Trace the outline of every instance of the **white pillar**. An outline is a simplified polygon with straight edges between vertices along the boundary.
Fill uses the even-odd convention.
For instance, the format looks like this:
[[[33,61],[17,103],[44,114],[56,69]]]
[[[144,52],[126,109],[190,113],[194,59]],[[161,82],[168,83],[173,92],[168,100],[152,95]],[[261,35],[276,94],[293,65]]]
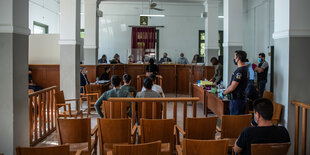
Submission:
[[[60,48],[60,84],[61,90],[63,90],[66,98],[79,98],[80,84],[79,65],[80,67],[80,4],[80,0],[60,0],[60,42],[59,40]],[[75,104],[72,104],[72,109],[75,109]]]
[[[230,83],[231,78],[232,74],[236,68],[237,67],[233,62],[234,56],[234,52],[237,50],[241,50],[243,45],[243,26],[242,28],[243,22],[242,23],[243,13],[243,0],[224,0],[224,41],[223,45],[224,49],[223,62],[223,85],[227,87]]]
[[[218,41],[218,35],[219,23],[218,14],[219,4],[218,0],[206,0],[204,4],[205,8],[205,12],[207,12],[207,17],[205,20],[205,47],[205,64],[212,65],[210,61],[211,58],[214,57],[218,58],[218,52],[219,48]]]
[[[0,88],[0,153],[11,155],[15,154],[15,148],[18,146],[29,146],[29,141],[28,96],[27,89],[28,91],[28,38],[30,31],[28,28],[28,14],[29,4],[28,0],[1,0],[0,4],[0,69],[1,73]]]
[[[96,65],[98,60],[98,26],[99,28],[98,22],[99,18],[97,16],[97,8],[98,10],[97,4],[97,0],[86,0],[85,3],[85,29],[84,48],[84,64],[87,65]]]
[[[289,154],[293,154],[294,146],[295,107],[291,103],[292,100],[297,100],[309,104],[310,100],[309,91],[310,93],[310,84],[309,80],[310,74],[309,70],[310,60],[309,62],[310,55],[309,51],[310,35],[310,23],[308,19],[310,12],[309,8],[310,4],[310,0],[301,0],[297,1],[293,0],[275,0],[275,19],[274,26],[275,30],[273,35],[275,48],[274,57],[274,100],[278,103],[282,104],[284,107],[282,112],[283,116],[282,124],[288,129],[291,139],[291,145]],[[310,136],[310,129],[308,124],[307,133],[307,139],[309,142]],[[310,154],[310,149],[307,148],[307,154]],[[308,113],[308,122],[310,121],[310,116]],[[298,153],[301,154],[301,149]],[[301,134],[301,129],[299,133]],[[301,140],[301,135],[299,139]],[[301,141],[299,143],[301,146]]]

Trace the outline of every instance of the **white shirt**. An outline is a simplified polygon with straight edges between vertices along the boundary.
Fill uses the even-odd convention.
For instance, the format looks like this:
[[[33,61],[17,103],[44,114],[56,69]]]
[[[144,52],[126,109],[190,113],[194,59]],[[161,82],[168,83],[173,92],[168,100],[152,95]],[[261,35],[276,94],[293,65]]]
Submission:
[[[152,89],[152,90],[157,92],[163,95],[161,96],[164,97],[165,97],[163,90],[164,89],[160,88],[162,87],[156,84],[153,84]],[[145,91],[146,90],[144,86],[141,91]]]

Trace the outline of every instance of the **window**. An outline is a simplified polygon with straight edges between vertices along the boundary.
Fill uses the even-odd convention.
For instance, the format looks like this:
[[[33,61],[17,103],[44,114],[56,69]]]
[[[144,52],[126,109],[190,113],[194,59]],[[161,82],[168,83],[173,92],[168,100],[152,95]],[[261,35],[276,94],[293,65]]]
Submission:
[[[48,25],[47,25],[34,21],[33,24],[33,34],[48,34]]]
[[[204,30],[200,30],[199,33],[199,53],[197,53],[201,56],[199,57],[204,57],[205,55],[205,31]]]

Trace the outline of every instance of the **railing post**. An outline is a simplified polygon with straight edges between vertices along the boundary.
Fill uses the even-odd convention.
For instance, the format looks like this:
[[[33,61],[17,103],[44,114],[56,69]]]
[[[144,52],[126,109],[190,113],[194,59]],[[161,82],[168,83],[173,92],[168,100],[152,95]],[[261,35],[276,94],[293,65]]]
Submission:
[[[183,129],[185,129],[185,125],[187,116],[187,101],[184,101],[183,106]]]
[[[298,146],[299,148],[299,112],[300,114],[299,106],[295,105],[295,109],[296,107],[295,112],[295,138],[294,151],[295,153],[293,154],[298,155],[299,150]]]
[[[306,155],[306,144],[307,132],[306,134],[307,130],[307,109],[303,107],[302,110],[302,154],[305,155]]]

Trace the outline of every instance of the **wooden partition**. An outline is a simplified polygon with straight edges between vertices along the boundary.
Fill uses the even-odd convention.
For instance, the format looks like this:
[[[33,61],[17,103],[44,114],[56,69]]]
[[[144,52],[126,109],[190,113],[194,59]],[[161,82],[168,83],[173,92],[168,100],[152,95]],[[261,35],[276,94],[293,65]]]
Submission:
[[[54,93],[56,92],[57,86],[52,86],[54,87],[47,88],[40,91],[34,92],[28,95],[29,115],[29,132],[30,145],[33,146],[37,144],[45,138],[54,131],[55,131],[55,118],[56,120],[55,104]]]
[[[215,71],[213,66],[191,65],[162,64],[159,67],[159,72],[158,74],[163,76],[163,91],[166,93],[191,94],[191,83],[204,79],[211,79]],[[99,65],[80,65],[87,68],[88,72],[87,76],[90,82],[96,82],[96,76],[100,78],[104,70],[108,65],[111,69],[110,75],[118,75],[122,77],[125,73],[131,75],[132,79],[131,85],[135,87],[137,86],[137,75],[145,74],[145,70],[147,65],[143,64],[103,64]],[[60,80],[59,65],[29,65],[33,70],[33,79],[36,83],[44,88],[47,88],[56,85],[58,90],[60,87]]]
[[[156,106],[157,103],[162,103],[163,110],[162,112],[162,116],[159,118],[167,119],[167,103],[172,101],[173,105],[173,120],[174,118],[177,123],[177,107],[179,102],[183,103],[183,122],[184,128],[187,116],[187,108],[188,102],[191,102],[193,106],[193,117],[195,118],[197,115],[197,101],[200,99],[196,97],[192,97],[194,98],[109,98],[109,104],[110,104],[109,108],[113,110],[110,110],[110,116],[114,116],[113,112],[115,111],[114,104],[117,103],[121,103],[121,107],[119,109],[118,107],[119,111],[120,114],[124,113],[124,110],[126,110],[125,105],[129,103],[131,103],[132,107],[132,112],[131,116],[135,116],[136,111],[135,110],[136,104],[142,104],[141,108],[142,114],[141,118],[146,118],[147,113],[152,113],[152,119],[155,119],[158,112]],[[151,107],[151,112],[147,111],[147,107],[146,109],[147,104],[151,104],[152,108]],[[132,117],[132,125],[136,125],[136,121],[135,117]],[[118,115],[122,117],[120,118],[125,118],[125,115]]]
[[[310,109],[310,105],[308,104],[303,103],[298,101],[292,101],[292,104],[295,105],[296,110],[295,113],[295,137],[294,142],[295,144],[294,149],[294,153],[295,155],[299,155],[299,139],[300,133],[299,135],[300,118],[299,120],[300,113],[300,109],[302,109],[302,120],[301,118],[302,124],[302,136],[301,134],[302,140],[302,151],[301,155],[306,155],[307,137],[307,110],[309,110]]]

